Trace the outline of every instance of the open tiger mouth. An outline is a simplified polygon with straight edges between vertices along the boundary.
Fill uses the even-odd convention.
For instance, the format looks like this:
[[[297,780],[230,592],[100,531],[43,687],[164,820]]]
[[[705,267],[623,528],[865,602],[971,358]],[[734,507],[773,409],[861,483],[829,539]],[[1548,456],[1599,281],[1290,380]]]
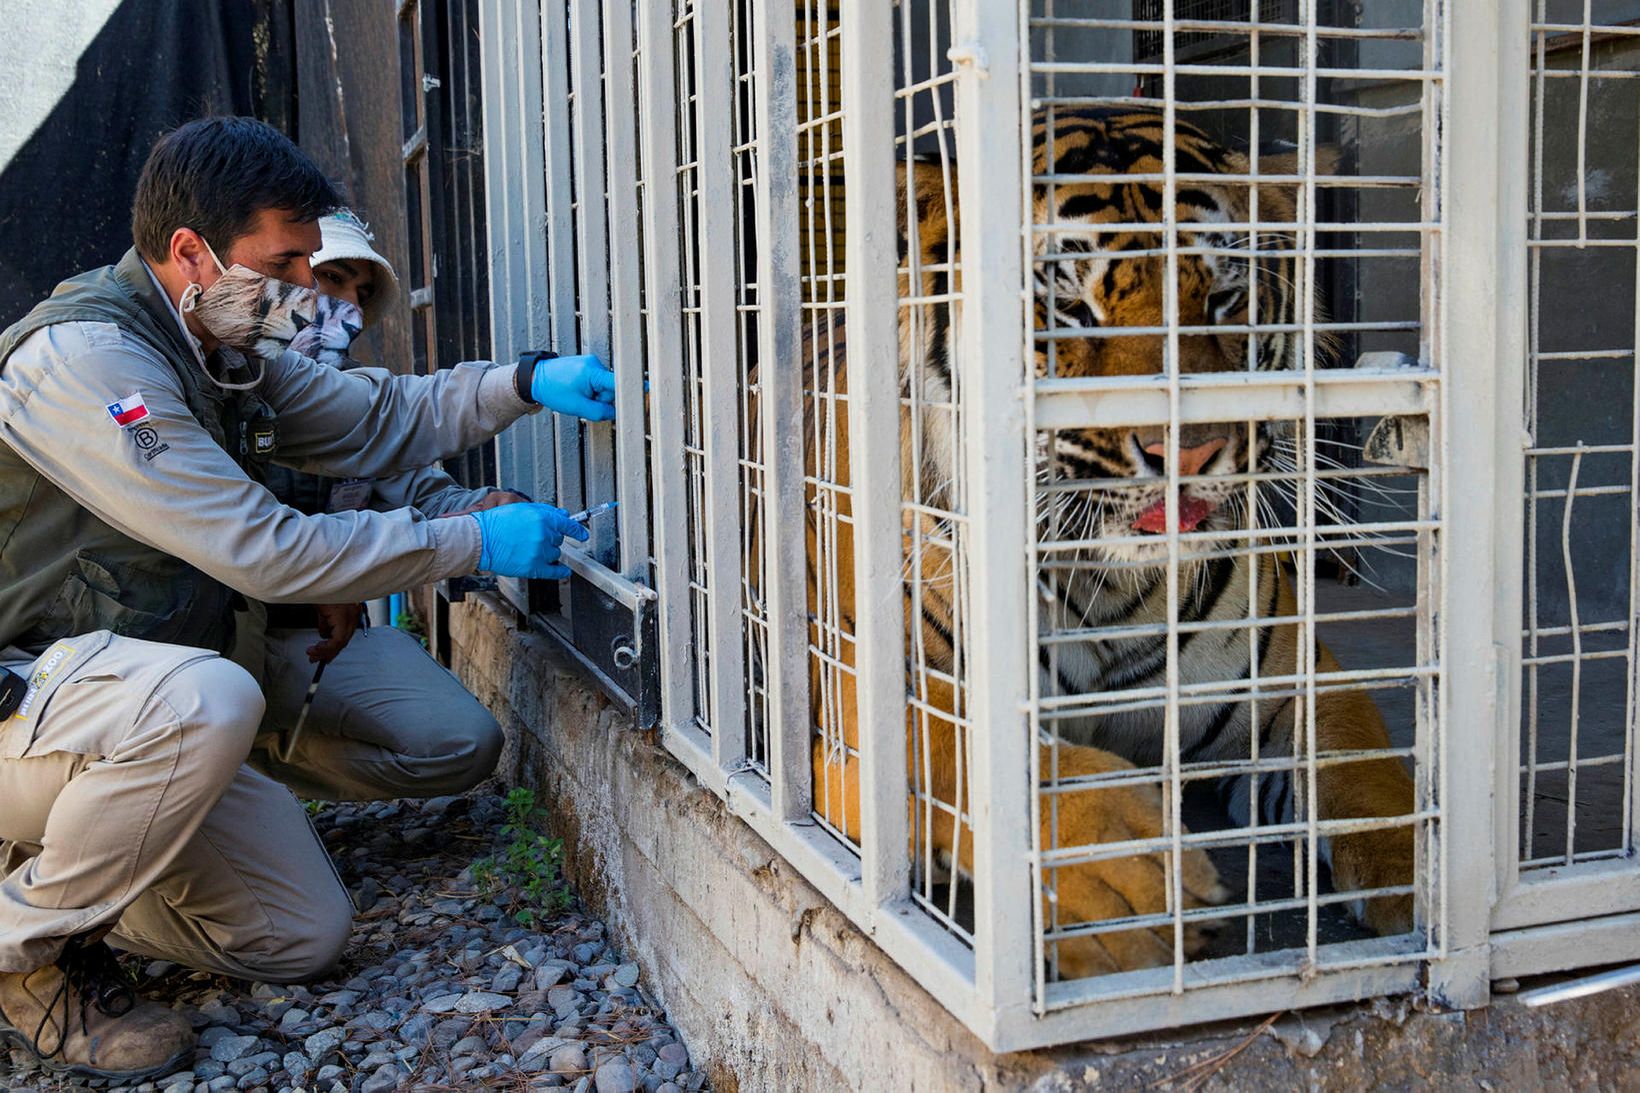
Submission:
[[[1181,492],[1178,501],[1178,531],[1187,533],[1197,528],[1217,507],[1215,503]],[[1163,534],[1167,531],[1166,500],[1164,496],[1140,512],[1130,525],[1133,530],[1147,534]]]

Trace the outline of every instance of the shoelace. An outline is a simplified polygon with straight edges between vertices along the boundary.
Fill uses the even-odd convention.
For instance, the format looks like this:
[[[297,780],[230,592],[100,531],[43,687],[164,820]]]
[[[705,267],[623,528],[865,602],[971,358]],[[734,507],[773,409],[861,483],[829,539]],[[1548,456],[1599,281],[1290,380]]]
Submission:
[[[36,1049],[44,1057],[56,1056],[65,1049],[75,993],[79,998],[79,1018],[83,1034],[89,1034],[86,1006],[93,1005],[106,1016],[118,1017],[127,1013],[136,1005],[136,995],[127,982],[112,951],[101,942],[71,943],[63,951],[57,962],[62,978],[59,988],[48,1005],[33,1038]],[[41,1040],[60,1003],[62,1007],[62,1018],[58,1025],[58,1041],[50,1052],[45,1051]]]

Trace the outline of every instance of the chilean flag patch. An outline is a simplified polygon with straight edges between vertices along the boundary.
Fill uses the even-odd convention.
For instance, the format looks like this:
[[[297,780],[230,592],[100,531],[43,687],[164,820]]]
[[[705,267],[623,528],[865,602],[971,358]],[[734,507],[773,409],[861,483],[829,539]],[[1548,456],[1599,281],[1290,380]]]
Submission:
[[[107,409],[114,422],[123,429],[146,421],[150,415],[141,394],[136,393],[114,403],[108,404]]]

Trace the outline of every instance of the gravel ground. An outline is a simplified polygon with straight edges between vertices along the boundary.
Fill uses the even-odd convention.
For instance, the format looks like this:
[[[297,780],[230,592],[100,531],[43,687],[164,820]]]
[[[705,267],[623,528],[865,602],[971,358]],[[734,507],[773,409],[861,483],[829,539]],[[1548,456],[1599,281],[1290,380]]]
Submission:
[[[640,969],[610,947],[604,925],[573,906],[527,926],[514,921],[507,905],[474,892],[470,863],[501,849],[502,803],[494,795],[327,807],[314,820],[359,908],[348,954],[331,979],[299,987],[251,983],[193,972],[162,962],[129,962],[143,994],[183,1010],[201,1034],[190,1066],[136,1086],[58,1079],[37,1068],[22,1051],[0,1056],[0,1089],[20,1091],[95,1088],[152,1093],[219,1093],[226,1090],[301,1090],[313,1093],[385,1093],[392,1090],[565,1088],[580,1093],[678,1093],[706,1088],[706,1074],[691,1067],[687,1050],[642,986]]]

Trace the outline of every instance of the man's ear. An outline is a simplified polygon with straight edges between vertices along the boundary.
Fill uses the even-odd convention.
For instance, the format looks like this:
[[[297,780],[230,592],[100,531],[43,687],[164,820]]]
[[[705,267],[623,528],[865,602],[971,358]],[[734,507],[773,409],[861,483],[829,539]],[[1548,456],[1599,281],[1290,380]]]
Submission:
[[[170,262],[189,283],[203,283],[217,273],[216,266],[202,237],[192,229],[183,227],[175,230],[170,239],[168,255]]]

